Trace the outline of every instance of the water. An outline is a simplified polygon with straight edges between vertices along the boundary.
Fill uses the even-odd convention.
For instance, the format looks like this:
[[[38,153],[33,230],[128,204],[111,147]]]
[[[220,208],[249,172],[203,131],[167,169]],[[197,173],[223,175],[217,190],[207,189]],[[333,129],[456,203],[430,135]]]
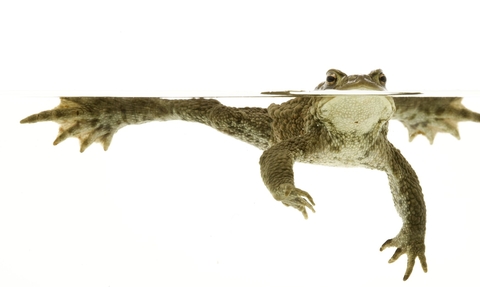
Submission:
[[[392,265],[386,263],[395,250],[377,251],[384,241],[396,235],[402,224],[394,209],[385,173],[363,169],[348,169],[295,164],[296,185],[309,192],[315,198],[317,211],[305,222],[300,213],[273,200],[260,178],[258,160],[262,151],[198,124],[181,122],[165,122],[126,127],[116,134],[107,153],[96,143],[81,154],[77,139],[70,139],[55,147],[51,144],[57,135],[57,123],[19,124],[19,120],[33,113],[57,106],[58,98],[3,97],[0,101],[0,114],[2,126],[0,198],[0,224],[3,235],[0,246],[3,267],[28,270],[32,282],[46,280],[45,262],[63,278],[78,276],[78,270],[104,280],[104,273],[116,278],[119,271],[125,272],[121,279],[142,284],[152,273],[185,285],[198,280],[211,280],[212,284],[245,286],[254,278],[258,284],[266,282],[280,286],[308,286],[318,281],[347,283],[355,277],[374,284],[400,285],[406,265],[404,256]],[[428,215],[426,244],[429,273],[424,275],[418,263],[409,280],[411,285],[435,281],[453,283],[458,278],[476,280],[477,259],[480,255],[477,244],[480,240],[479,210],[480,184],[478,180],[480,123],[459,123],[460,141],[449,135],[439,134],[431,146],[425,137],[419,136],[409,143],[407,130],[400,123],[391,121],[389,139],[399,148],[418,174],[426,200]],[[246,106],[267,106],[271,99],[223,99],[227,105]],[[480,113],[480,100],[472,97],[464,100],[465,106]],[[282,276],[284,272],[299,276]]]

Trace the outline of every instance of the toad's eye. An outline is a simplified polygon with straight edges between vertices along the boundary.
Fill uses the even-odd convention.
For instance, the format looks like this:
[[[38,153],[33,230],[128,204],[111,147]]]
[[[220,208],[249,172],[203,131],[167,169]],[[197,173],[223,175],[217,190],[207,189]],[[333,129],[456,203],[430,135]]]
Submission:
[[[380,82],[383,84],[385,84],[387,80],[386,76],[383,74],[382,73],[379,77]]]
[[[336,76],[334,75],[328,75],[326,79],[327,83],[332,84],[336,81]]]

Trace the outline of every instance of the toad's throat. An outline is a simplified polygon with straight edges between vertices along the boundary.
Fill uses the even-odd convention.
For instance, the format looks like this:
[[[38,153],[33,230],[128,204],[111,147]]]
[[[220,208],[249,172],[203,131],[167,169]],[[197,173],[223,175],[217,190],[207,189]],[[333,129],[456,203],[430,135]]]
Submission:
[[[328,128],[340,133],[360,136],[374,132],[378,132],[381,126],[387,122],[391,118],[395,111],[395,106],[392,97],[374,96],[338,96],[332,98],[319,107],[317,111],[319,117],[327,124]]]

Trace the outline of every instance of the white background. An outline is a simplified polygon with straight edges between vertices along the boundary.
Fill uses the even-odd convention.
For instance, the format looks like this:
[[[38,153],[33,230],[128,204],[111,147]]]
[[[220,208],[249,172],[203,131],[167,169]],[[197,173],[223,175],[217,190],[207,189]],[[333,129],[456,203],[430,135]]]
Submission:
[[[295,165],[296,185],[310,193],[316,201],[316,212],[305,221],[299,212],[274,201],[260,179],[258,161],[261,151],[199,124],[168,122],[126,127],[116,135],[107,153],[96,143],[81,155],[77,139],[70,139],[56,147],[51,145],[58,131],[55,123],[20,125],[19,120],[31,114],[57,106],[59,99],[42,97],[52,91],[135,91],[147,94],[153,91],[168,91],[312,89],[323,80],[326,69],[337,68],[351,74],[382,68],[387,75],[389,90],[442,89],[478,90],[479,42],[480,19],[476,1],[95,1],[3,1],[0,5],[0,130],[0,286],[450,286],[479,286],[478,268],[480,229],[479,192],[480,124],[460,123],[461,141],[449,135],[438,135],[433,146],[422,136],[409,143],[407,131],[400,123],[391,122],[389,139],[399,148],[417,172],[423,188],[428,210],[426,246],[429,272],[424,275],[418,263],[407,283],[401,282],[406,265],[405,255],[394,264],[386,263],[395,250],[378,251],[382,243],[396,234],[402,224],[394,209],[386,176],[378,171]],[[267,106],[271,100],[224,100],[229,105]],[[480,102],[467,98],[464,104],[480,112]]]

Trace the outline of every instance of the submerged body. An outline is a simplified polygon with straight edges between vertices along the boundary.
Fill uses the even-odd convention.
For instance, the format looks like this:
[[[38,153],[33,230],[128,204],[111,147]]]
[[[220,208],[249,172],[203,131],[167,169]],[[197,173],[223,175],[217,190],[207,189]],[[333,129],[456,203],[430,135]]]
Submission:
[[[115,133],[124,126],[152,121],[182,120],[202,123],[264,150],[260,160],[260,168],[263,181],[275,199],[300,211],[307,218],[307,209],[313,210],[314,201],[308,193],[296,187],[294,183],[293,162],[302,162],[335,166],[359,166],[383,171],[387,174],[395,206],[403,222],[400,232],[393,238],[386,241],[381,248],[398,247],[389,262],[393,262],[403,254],[407,254],[408,260],[404,280],[408,279],[418,256],[424,272],[427,271],[424,242],[426,227],[426,209],[421,188],[415,172],[397,149],[387,140],[388,122],[391,118],[400,120],[408,127],[411,138],[420,133],[425,134],[432,142],[436,132],[449,132],[458,137],[456,122],[464,120],[480,121],[480,115],[466,109],[460,104],[461,98],[447,98],[441,100],[442,106],[437,105],[437,99],[405,98],[394,98],[383,96],[338,96],[334,97],[299,97],[279,105],[273,104],[266,108],[234,108],[225,106],[213,99],[172,100],[153,98],[62,98],[59,106],[52,110],[42,112],[23,119],[21,123],[32,123],[42,121],[54,121],[60,124],[60,132],[53,144],[57,144],[69,137],[80,138],[82,152],[96,140],[107,150]],[[325,82],[318,85],[316,89],[329,89],[348,90],[352,89],[375,90],[385,90],[386,77],[381,70],[376,70],[367,75],[347,75],[337,70],[328,70]]]

